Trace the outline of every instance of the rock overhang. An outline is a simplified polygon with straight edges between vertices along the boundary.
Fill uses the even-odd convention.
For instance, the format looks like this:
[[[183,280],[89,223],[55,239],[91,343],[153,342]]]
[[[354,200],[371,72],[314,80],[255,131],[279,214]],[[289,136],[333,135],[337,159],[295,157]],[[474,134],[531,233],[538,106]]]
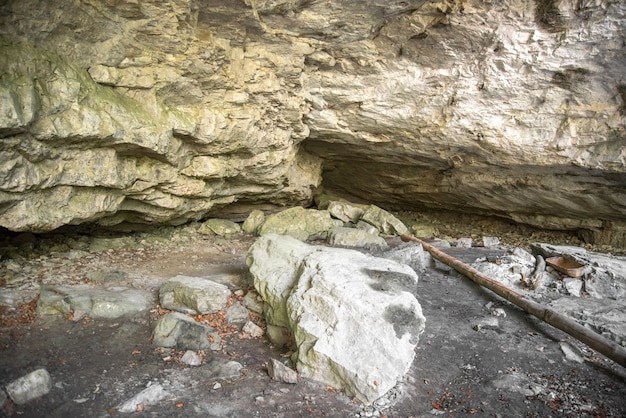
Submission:
[[[200,219],[218,211],[270,203],[285,206],[310,204],[313,191],[320,185],[392,209],[433,208],[494,215],[545,228],[580,229],[587,238],[623,242],[625,217],[624,108],[623,81],[626,56],[619,47],[626,37],[624,4],[578,6],[570,2],[514,2],[504,6],[474,1],[450,2],[334,2],[332,9],[323,3],[300,1],[224,2],[166,2],[152,9],[123,4],[83,5],[64,15],[49,13],[19,21],[14,17],[28,14],[28,4],[6,2],[0,24],[6,37],[35,41],[39,49],[21,48],[24,55],[5,61],[3,104],[11,112],[1,125],[5,178],[2,184],[2,225],[11,230],[49,231],[61,225],[94,222],[109,226],[125,222],[174,223]],[[62,28],[79,27],[88,20],[96,29],[90,38]],[[88,170],[106,160],[113,169]],[[40,210],[44,200],[63,210]],[[120,27],[129,29],[122,38]]]

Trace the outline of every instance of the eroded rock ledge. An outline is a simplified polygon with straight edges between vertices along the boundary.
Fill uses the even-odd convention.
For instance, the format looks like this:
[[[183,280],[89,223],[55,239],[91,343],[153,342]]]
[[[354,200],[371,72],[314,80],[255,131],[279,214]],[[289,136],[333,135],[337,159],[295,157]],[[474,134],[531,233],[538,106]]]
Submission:
[[[391,209],[442,209],[493,215],[545,228],[580,230],[585,239],[624,246],[626,226],[626,49],[626,6],[622,1],[511,1],[505,5],[475,1],[329,2],[289,0],[241,1],[192,0],[132,2],[61,1],[52,3],[13,0],[0,5],[0,226],[10,230],[44,232],[69,224],[92,223],[109,226],[125,223],[179,224],[221,212],[244,214],[254,207],[308,205],[318,187]]]

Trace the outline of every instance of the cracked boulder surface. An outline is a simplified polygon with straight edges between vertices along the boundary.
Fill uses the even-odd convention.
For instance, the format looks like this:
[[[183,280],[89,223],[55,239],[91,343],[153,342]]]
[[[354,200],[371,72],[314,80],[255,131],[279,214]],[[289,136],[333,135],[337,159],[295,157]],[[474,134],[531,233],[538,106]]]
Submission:
[[[221,213],[237,220],[252,210],[309,204],[318,187],[388,209],[430,209],[489,215],[541,228],[577,231],[586,242],[625,247],[626,190],[625,135],[626,7],[623,1],[512,1],[505,4],[472,0],[428,1],[326,1],[290,0],[62,1],[8,0],[0,6],[0,226],[12,231],[48,232],[64,225],[93,224],[104,226],[147,224],[176,225]]]

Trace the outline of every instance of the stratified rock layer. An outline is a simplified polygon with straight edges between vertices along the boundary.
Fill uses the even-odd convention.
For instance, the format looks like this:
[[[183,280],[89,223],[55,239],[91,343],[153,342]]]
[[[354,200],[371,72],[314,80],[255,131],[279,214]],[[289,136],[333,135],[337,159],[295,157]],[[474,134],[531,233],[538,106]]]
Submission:
[[[49,231],[66,224],[181,223],[221,212],[244,217],[251,209],[308,204],[320,182],[329,190],[389,209],[443,209],[494,215],[546,228],[578,229],[586,240],[624,244],[626,233],[626,5],[623,1],[515,0],[503,3],[466,0],[431,2],[420,0],[382,2],[377,0],[324,2],[296,0],[216,1],[211,0],[39,2],[32,0],[8,0],[0,6],[0,224],[13,231]]]

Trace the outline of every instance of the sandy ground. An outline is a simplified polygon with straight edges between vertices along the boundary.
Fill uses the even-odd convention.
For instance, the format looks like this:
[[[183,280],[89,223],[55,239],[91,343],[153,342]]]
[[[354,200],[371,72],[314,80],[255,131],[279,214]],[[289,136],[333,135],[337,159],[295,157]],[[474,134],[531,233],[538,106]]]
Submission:
[[[156,292],[162,281],[179,274],[204,277],[228,273],[230,289],[248,291],[245,255],[255,238],[247,235],[226,239],[196,234],[190,225],[185,231],[133,234],[132,245],[97,253],[77,253],[86,240],[70,236],[51,236],[45,245],[36,242],[32,256],[16,260],[24,273],[18,283],[3,263],[0,286],[14,287],[27,303],[35,297],[40,284],[93,283],[86,277],[92,271],[121,271],[127,273],[123,284],[155,292],[153,311],[122,319],[96,320],[87,317],[77,321],[58,316],[36,317],[33,312],[34,303],[21,305],[17,310],[1,308],[0,349],[0,386],[42,366],[51,374],[53,383],[50,393],[25,405],[4,404],[1,415],[31,417],[109,417],[125,416],[184,417],[348,417],[352,416],[425,417],[437,416],[612,417],[626,416],[626,371],[567,335],[543,323],[443,266],[432,268],[421,274],[417,296],[427,319],[426,329],[418,344],[414,364],[402,382],[380,404],[366,407],[331,387],[302,378],[297,385],[275,382],[267,376],[268,359],[285,355],[263,338],[244,338],[239,326],[226,335],[223,350],[203,353],[203,366],[193,368],[178,361],[182,353],[153,347],[150,339],[153,323],[162,311],[157,308]],[[118,406],[152,383],[161,383],[171,394],[156,405],[141,405],[136,412],[125,414],[118,411]],[[211,366],[232,360],[245,366],[238,377],[218,379]],[[455,252],[455,256],[467,262],[498,251],[473,248]],[[583,363],[567,359],[561,343],[568,343],[583,354]],[[399,244],[398,238],[388,240],[391,246]],[[498,317],[493,315],[494,308],[502,308]],[[44,248],[46,255],[36,251],[36,247]]]

